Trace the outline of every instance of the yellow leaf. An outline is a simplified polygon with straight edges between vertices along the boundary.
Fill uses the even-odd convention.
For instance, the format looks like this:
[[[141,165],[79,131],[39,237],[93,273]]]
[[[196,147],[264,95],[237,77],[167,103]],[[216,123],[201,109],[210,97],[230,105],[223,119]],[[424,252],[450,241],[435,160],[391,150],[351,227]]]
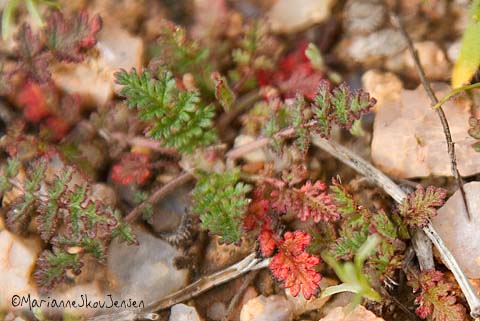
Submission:
[[[452,75],[452,87],[456,88],[469,83],[475,73],[480,65],[480,0],[473,0],[470,11],[470,21],[463,35],[460,54],[455,64]]]

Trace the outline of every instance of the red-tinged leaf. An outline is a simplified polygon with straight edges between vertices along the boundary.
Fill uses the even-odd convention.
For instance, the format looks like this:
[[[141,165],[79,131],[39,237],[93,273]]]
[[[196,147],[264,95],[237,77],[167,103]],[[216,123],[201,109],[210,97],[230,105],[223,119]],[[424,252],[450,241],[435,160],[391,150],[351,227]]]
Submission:
[[[140,185],[146,182],[149,177],[151,176],[151,172],[149,164],[149,158],[147,155],[138,153],[130,153],[123,156],[120,162],[112,168],[112,177],[113,181],[119,184],[124,185],[128,185],[134,183]]]
[[[316,223],[322,220],[325,221],[334,221],[340,219],[340,214],[331,195],[325,192],[326,186],[322,181],[317,181],[313,184],[309,181],[299,189],[293,188],[288,189],[284,188],[275,189],[271,194],[272,200],[272,208],[276,209],[281,212],[295,212],[302,221],[306,221],[310,216]]]
[[[47,83],[42,85],[29,81],[21,88],[17,98],[18,104],[24,107],[23,113],[26,119],[32,122],[38,122],[44,118],[52,114],[58,103],[58,92],[54,86],[50,83]]]
[[[46,119],[45,124],[52,136],[51,137],[53,140],[58,141],[65,137],[65,136],[69,131],[71,127],[71,124],[61,117],[55,116]]]
[[[277,81],[277,85],[281,90],[286,98],[293,98],[298,93],[312,100],[315,97],[317,89],[324,76],[322,73],[313,70],[309,62],[300,64],[287,79]]]
[[[248,210],[243,220],[243,228],[248,231],[251,231],[264,222],[268,208],[269,208],[269,202],[263,198],[263,191],[261,188],[257,188],[253,194],[253,198],[248,207]]]
[[[446,190],[444,189],[433,186],[428,186],[427,189],[418,184],[416,191],[407,196],[398,207],[399,213],[404,219],[405,223],[411,226],[422,227],[426,224],[428,220],[437,214],[437,207],[443,206],[446,196]]]
[[[279,67],[277,72],[271,72],[267,70],[261,70],[256,73],[257,80],[261,86],[273,85],[280,88],[285,98],[292,98],[299,94],[313,100],[321,80],[324,78],[324,74],[314,69],[309,59],[305,56],[305,51],[308,45],[307,43],[302,43],[296,50],[283,58],[279,63]]]
[[[269,266],[274,277],[278,280],[284,282],[286,288],[289,288],[292,296],[297,296],[301,290],[303,295],[308,300],[318,292],[321,279],[321,275],[314,269],[320,262],[319,258],[306,252],[305,249],[311,242],[311,237],[303,231],[296,231],[294,232],[286,232],[283,239],[278,242],[278,252],[273,258]]]
[[[465,308],[460,304],[456,302],[456,298],[452,290],[452,286],[444,277],[443,273],[432,269],[432,270],[421,271],[419,275],[409,275],[409,285],[413,287],[415,292],[420,291],[420,295],[414,300],[419,306],[416,310],[417,315],[424,319],[430,316],[435,321],[462,321],[466,320],[466,315]]]
[[[46,25],[45,32],[47,40],[47,46],[53,53],[57,59],[69,62],[81,62],[84,58],[83,53],[87,50],[93,47],[96,43],[96,36],[102,26],[102,22],[100,16],[96,15],[90,19],[87,12],[83,11],[79,13],[67,20],[61,12],[57,10],[53,10],[46,20]]]
[[[275,234],[275,233],[271,227],[271,219],[267,218],[266,218],[258,237],[259,244],[260,250],[262,254],[264,257],[268,257],[272,255],[275,248],[277,244],[277,238]]]
[[[47,82],[52,77],[48,69],[49,64],[50,54],[43,52],[44,45],[37,35],[33,35],[31,28],[25,24],[20,27],[20,28],[15,37],[17,45],[15,49],[15,53],[17,57],[18,64],[17,71],[21,71],[27,75],[27,77],[41,83]]]

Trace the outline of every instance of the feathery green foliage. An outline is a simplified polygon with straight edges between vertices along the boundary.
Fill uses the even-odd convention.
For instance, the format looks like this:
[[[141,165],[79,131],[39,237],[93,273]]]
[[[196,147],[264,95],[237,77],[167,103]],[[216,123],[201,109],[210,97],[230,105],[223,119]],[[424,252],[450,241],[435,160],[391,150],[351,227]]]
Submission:
[[[154,122],[148,136],[159,140],[164,146],[175,148],[184,153],[191,153],[197,148],[208,145],[216,140],[216,134],[212,126],[212,120],[215,114],[213,105],[203,106],[198,93],[181,90],[177,87],[176,82],[171,72],[167,71],[159,71],[157,80],[147,71],[143,71],[139,76],[134,68],[129,72],[123,70],[116,73],[116,82],[123,86],[121,93],[127,100],[128,107],[137,108],[141,119]]]
[[[195,204],[192,212],[200,215],[203,228],[207,229],[212,233],[220,235],[222,242],[231,243],[239,242],[241,237],[241,229],[242,219],[247,209],[249,200],[245,195],[252,189],[249,185],[239,182],[240,172],[237,170],[221,173],[209,173],[199,172],[199,177],[193,193]]]

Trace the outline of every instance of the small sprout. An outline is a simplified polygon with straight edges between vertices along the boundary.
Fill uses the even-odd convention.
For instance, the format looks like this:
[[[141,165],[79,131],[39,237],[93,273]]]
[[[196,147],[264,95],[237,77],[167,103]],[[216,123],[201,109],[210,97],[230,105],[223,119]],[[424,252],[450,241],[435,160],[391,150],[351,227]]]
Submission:
[[[355,293],[352,304],[354,306],[360,303],[362,298],[364,298],[379,302],[381,298],[380,294],[373,289],[369,281],[368,277],[364,272],[364,265],[366,260],[375,250],[381,242],[381,238],[376,235],[370,235],[362,246],[358,250],[355,256],[354,262],[346,262],[342,264],[338,263],[336,259],[330,255],[327,251],[322,252],[322,259],[332,267],[339,278],[343,283],[339,285],[328,287],[322,293],[321,297],[323,298],[335,294],[343,292],[350,292]]]

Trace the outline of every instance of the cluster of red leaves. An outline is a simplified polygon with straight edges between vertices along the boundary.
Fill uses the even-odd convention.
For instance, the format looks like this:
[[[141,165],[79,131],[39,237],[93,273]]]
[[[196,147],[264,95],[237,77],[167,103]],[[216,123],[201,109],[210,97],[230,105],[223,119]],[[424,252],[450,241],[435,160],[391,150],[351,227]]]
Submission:
[[[426,225],[429,219],[437,214],[437,207],[443,206],[446,196],[446,190],[442,188],[438,188],[434,186],[429,186],[425,189],[422,185],[418,185],[416,191],[409,194],[398,207],[399,214],[401,215],[405,223],[413,227],[422,227]]]
[[[331,195],[326,192],[327,187],[322,181],[317,181],[314,183],[308,181],[300,188],[286,188],[286,184],[275,184],[276,188],[272,191],[270,195],[272,199],[272,208],[284,213],[291,212],[297,213],[300,220],[305,221],[309,218],[312,218],[315,223],[322,221],[335,221],[340,218],[340,214]]]
[[[466,319],[465,309],[463,305],[456,303],[456,298],[452,290],[452,285],[446,281],[442,272],[431,269],[431,270],[422,271],[418,276],[409,276],[409,285],[413,287],[415,293],[420,290],[420,294],[415,301],[419,306],[416,310],[417,315],[424,319],[430,316],[435,321],[462,321]]]
[[[44,28],[37,34],[33,34],[30,26],[23,24],[16,36],[17,46],[14,53],[17,57],[17,67],[13,73],[23,73],[27,78],[40,83],[51,81],[51,75],[47,67],[55,60],[69,62],[79,62],[83,61],[84,57],[83,53],[95,45],[97,33],[101,28],[101,18],[97,15],[90,19],[86,12],[80,12],[68,19],[58,10],[52,10],[46,18],[46,23]]]
[[[261,227],[258,237],[259,248],[262,256],[267,257],[273,256],[272,260],[269,267],[273,275],[278,281],[283,282],[286,288],[289,288],[292,295],[297,296],[301,290],[303,295],[308,300],[318,292],[321,275],[314,269],[320,262],[319,258],[306,252],[306,247],[311,243],[311,237],[303,231],[287,232],[281,237],[277,235],[276,228],[273,227],[274,221],[268,214],[271,205],[269,201],[261,198],[264,192],[263,188],[255,190],[253,200],[249,206],[248,212],[244,220],[244,229],[251,230],[259,226]]]
[[[282,92],[285,98],[294,98],[299,93],[310,99],[314,98],[321,80],[324,79],[324,74],[314,69],[314,68],[305,54],[308,44],[303,42],[295,51],[285,56],[279,63],[279,65],[275,72],[263,70],[257,72],[257,80],[262,87],[265,86],[272,85],[279,88]]]
[[[60,140],[67,134],[71,127],[79,118],[80,104],[81,104],[79,95],[64,95],[62,98],[59,91],[51,82],[41,84],[31,81],[27,81],[20,89],[16,97],[18,105],[23,107],[24,118],[28,121],[34,123],[41,123],[48,131],[54,140]]]
[[[149,179],[151,175],[150,162],[149,156],[141,153],[127,153],[121,158],[120,162],[113,166],[111,175],[114,182],[118,184],[124,185],[128,185],[134,183],[138,185],[142,185]]]

